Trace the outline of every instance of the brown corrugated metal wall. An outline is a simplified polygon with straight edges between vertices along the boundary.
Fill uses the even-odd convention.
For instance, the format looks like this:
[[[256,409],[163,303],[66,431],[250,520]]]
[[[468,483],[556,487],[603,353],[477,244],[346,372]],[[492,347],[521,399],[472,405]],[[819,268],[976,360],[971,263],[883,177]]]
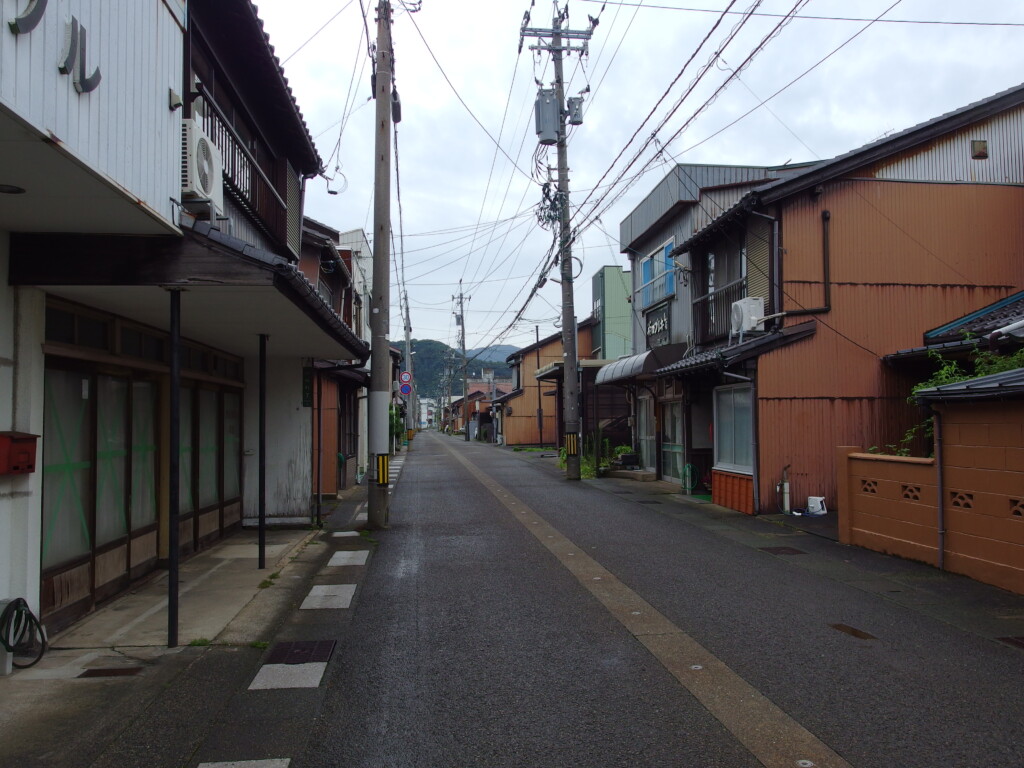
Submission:
[[[898,441],[906,429],[923,417],[905,401],[913,383],[880,361],[882,355],[923,344],[923,332],[1005,297],[1024,283],[1024,190],[1018,187],[844,181],[826,186],[821,195],[801,197],[784,206],[782,218],[784,301],[787,310],[820,307],[824,299],[822,259],[822,210],[830,210],[831,311],[813,316],[820,322],[816,335],[762,356],[758,362],[760,490],[765,511],[770,511],[783,465],[789,464],[794,507],[804,506],[807,495],[823,495],[834,505],[836,496],[834,447],[838,445],[884,446]],[[786,325],[807,321],[808,317],[786,317]]]

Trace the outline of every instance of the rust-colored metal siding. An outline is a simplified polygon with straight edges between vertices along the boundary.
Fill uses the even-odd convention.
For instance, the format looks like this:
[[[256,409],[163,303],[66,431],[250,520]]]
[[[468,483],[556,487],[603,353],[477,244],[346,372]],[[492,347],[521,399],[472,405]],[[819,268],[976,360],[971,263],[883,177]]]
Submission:
[[[761,508],[771,510],[782,467],[789,463],[793,506],[803,506],[808,495],[824,495],[828,504],[836,504],[835,445],[883,446],[895,442],[923,416],[905,401],[913,382],[882,363],[881,355],[922,344],[924,332],[1006,296],[1024,284],[1024,216],[1024,188],[1000,186],[843,181],[826,186],[821,195],[796,198],[785,205],[782,214],[784,301],[786,309],[815,308],[823,304],[821,211],[830,210],[831,311],[813,316],[820,323],[816,335],[761,356],[757,364]],[[806,321],[808,317],[786,317],[787,325]]]

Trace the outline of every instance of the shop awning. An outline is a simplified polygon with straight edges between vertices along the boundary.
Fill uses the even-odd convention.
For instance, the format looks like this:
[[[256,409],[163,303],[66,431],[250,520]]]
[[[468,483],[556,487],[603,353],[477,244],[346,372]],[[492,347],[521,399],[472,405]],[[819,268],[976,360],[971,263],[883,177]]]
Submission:
[[[605,366],[597,373],[596,385],[609,384],[622,384],[630,380],[637,380],[654,378],[655,371],[676,361],[684,354],[687,348],[687,344],[669,344],[614,361]]]

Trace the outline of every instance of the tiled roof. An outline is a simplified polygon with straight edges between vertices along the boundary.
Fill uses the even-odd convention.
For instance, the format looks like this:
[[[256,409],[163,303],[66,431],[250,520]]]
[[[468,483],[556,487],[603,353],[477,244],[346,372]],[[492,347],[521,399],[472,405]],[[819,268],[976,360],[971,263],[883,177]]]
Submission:
[[[920,390],[915,395],[915,399],[920,403],[951,401],[962,401],[1024,397],[1024,368],[1013,370],[956,383]]]
[[[948,341],[959,341],[969,337],[985,336],[1001,328],[1024,319],[1024,290],[1015,294],[925,333],[925,343],[930,346],[934,343]]]

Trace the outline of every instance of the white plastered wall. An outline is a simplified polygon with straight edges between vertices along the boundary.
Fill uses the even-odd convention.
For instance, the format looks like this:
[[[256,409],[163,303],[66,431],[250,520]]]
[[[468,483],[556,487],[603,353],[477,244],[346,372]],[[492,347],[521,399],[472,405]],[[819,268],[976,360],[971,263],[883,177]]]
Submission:
[[[310,518],[312,478],[312,408],[302,407],[302,386],[303,360],[295,358],[269,358],[267,366],[266,479],[266,513],[268,521],[275,524],[286,522],[308,522]],[[254,525],[258,517],[259,506],[259,358],[246,358],[245,423],[243,468],[244,480],[244,525]]]
[[[43,424],[43,385],[44,363],[42,346],[45,323],[45,294],[37,289],[11,287],[4,278],[0,286],[0,431],[18,431],[41,435]],[[40,438],[37,448],[37,470],[32,474],[0,475],[0,599],[26,598],[35,614],[39,612],[42,479],[42,442]],[[9,233],[0,230],[0,275],[7,276],[9,268]]]

